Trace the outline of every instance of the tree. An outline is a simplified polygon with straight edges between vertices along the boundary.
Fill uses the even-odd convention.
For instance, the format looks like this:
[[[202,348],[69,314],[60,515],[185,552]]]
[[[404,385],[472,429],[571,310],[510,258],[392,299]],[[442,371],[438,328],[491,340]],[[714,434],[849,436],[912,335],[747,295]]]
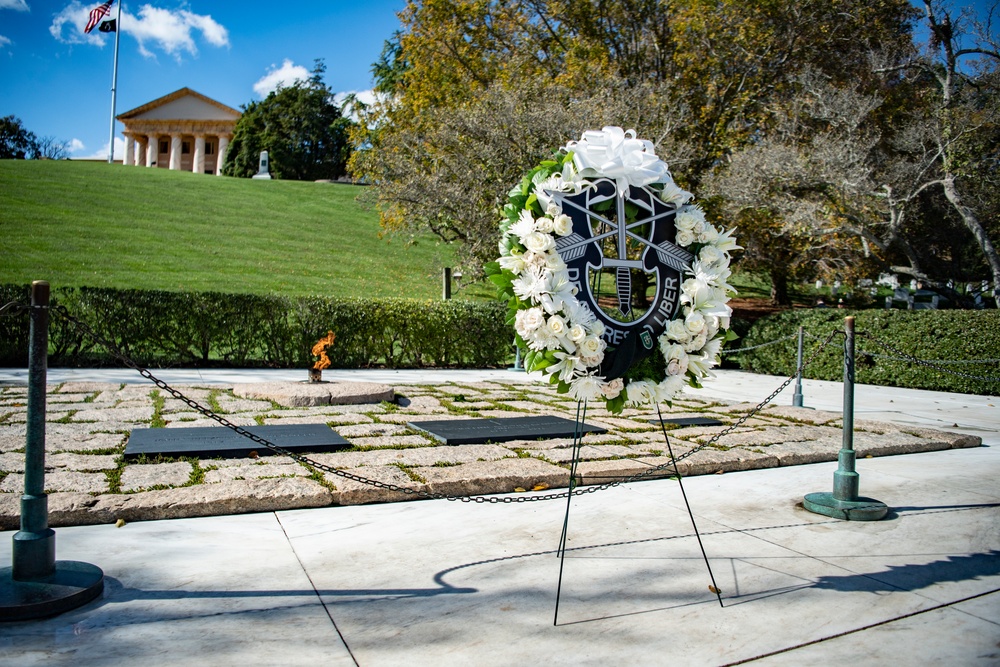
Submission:
[[[268,150],[271,173],[275,178],[297,180],[334,179],[345,175],[350,149],[348,137],[351,121],[343,116],[334,101],[333,92],[321,81],[325,70],[322,60],[317,60],[310,78],[273,91],[263,101],[246,104],[236,126],[223,171],[227,175],[247,177],[257,174],[260,151]]]
[[[58,140],[51,136],[45,136],[38,139],[36,143],[35,157],[38,159],[51,159],[56,160],[67,159],[69,156],[69,146],[68,142]]]
[[[506,95],[513,103],[509,112],[519,114],[553,106],[553,121],[537,120],[545,129],[510,133],[523,143],[518,150],[536,158],[504,167],[518,173],[549,151],[601,122],[632,127],[655,142],[680,183],[693,190],[732,153],[765,137],[773,122],[774,104],[795,94],[795,78],[808,66],[842,81],[871,80],[867,57],[871,49],[899,48],[910,41],[908,22],[913,12],[906,0],[866,0],[847,4],[840,0],[771,0],[751,3],[735,0],[534,0],[411,0],[402,15],[403,27],[376,65],[377,87],[389,95],[365,125],[357,141],[371,147],[357,155],[351,169],[371,184],[386,228],[423,227],[442,231],[449,240],[477,239],[479,249],[464,254],[469,270],[491,256],[480,222],[496,215],[492,209],[511,185],[490,180],[490,195],[480,198],[475,213],[454,217],[443,198],[435,206],[432,191],[415,203],[404,184],[425,180],[436,183],[457,177],[444,172],[473,155],[474,142],[458,131],[470,118],[477,118],[483,134],[504,138],[509,126],[518,124],[510,115],[484,112]],[[570,118],[564,115],[567,103],[575,106]]]
[[[0,159],[26,159],[34,156],[38,149],[38,141],[36,135],[25,128],[20,119],[12,115],[0,118]]]

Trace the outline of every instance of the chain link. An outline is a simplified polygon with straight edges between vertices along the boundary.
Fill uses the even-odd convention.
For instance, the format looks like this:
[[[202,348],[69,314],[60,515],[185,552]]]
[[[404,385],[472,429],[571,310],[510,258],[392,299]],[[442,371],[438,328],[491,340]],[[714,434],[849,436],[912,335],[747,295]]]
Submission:
[[[570,480],[569,490],[552,494],[528,496],[494,496],[473,495],[457,496],[404,487],[392,483],[375,480],[332,467],[283,448],[233,423],[175,389],[155,376],[147,369],[138,365],[118,350],[117,346],[101,337],[90,326],[73,316],[62,306],[56,306],[52,309],[104,347],[120,361],[163,390],[201,414],[240,435],[278,454],[289,457],[309,467],[356,482],[385,490],[428,499],[497,504],[506,504],[544,501],[588,494],[645,479],[670,467],[677,473],[676,464],[718,441],[723,436],[733,431],[759,412],[795,379],[795,373],[788,378],[764,400],[734,423],[705,442],[666,463],[649,468],[629,477],[599,485],[577,488],[575,480]],[[824,342],[816,347],[798,369],[797,373],[801,372],[832,339],[840,330],[833,330]],[[665,438],[666,431],[661,418]]]
[[[30,310],[31,306],[15,301],[6,304],[0,307],[0,317],[11,317],[22,314]]]
[[[797,333],[757,345],[749,347],[744,347],[733,349],[720,350],[720,355],[725,355],[742,353],[761,348],[773,345],[797,338]]]
[[[866,332],[858,332],[857,335],[867,339],[896,355],[900,355],[896,359],[906,361],[934,369],[941,372],[969,379],[991,382],[1000,382],[1000,377],[994,376],[980,376],[968,374],[942,367],[934,362],[923,360],[900,350],[878,339]]]

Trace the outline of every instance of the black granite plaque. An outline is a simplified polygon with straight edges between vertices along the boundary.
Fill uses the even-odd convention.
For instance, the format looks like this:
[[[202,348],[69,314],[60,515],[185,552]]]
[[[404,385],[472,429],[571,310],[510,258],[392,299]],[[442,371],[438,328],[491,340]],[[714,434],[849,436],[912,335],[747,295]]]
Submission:
[[[608,429],[586,424],[577,425],[574,420],[551,416],[509,417],[508,418],[444,420],[409,422],[408,426],[425,432],[447,445],[495,443],[523,439],[528,440],[572,437],[577,433],[606,433]]]
[[[266,456],[274,453],[271,449],[235,432],[229,428],[221,426],[207,427],[175,428],[138,428],[132,430],[124,453],[126,460],[133,460],[144,454],[148,456],[160,455],[173,457],[186,456],[202,458],[224,457],[229,458],[247,457],[253,450],[260,456]],[[336,432],[324,424],[306,424],[302,425],[278,425],[243,427],[251,433],[287,450],[298,453],[305,452],[317,453],[335,451],[351,445]]]
[[[673,424],[679,426],[719,426],[725,423],[715,418],[691,417],[687,418],[663,418],[662,421],[665,424]],[[660,419],[651,419],[649,422],[659,424]]]

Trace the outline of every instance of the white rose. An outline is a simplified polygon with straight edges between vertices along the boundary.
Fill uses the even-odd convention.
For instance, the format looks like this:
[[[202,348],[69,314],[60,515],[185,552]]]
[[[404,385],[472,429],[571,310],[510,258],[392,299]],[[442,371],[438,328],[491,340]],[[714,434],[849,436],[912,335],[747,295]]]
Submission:
[[[562,237],[569,236],[572,232],[572,220],[568,215],[560,214],[555,217],[553,223],[553,230],[555,234]]]
[[[710,245],[707,245],[701,249],[699,253],[699,257],[700,261],[708,265],[715,265],[724,259],[724,255],[716,248]]]
[[[675,359],[670,361],[667,365],[666,370],[667,374],[673,376],[679,375],[683,375],[684,372],[682,368],[680,363]]]
[[[703,348],[708,340],[706,334],[704,331],[695,337],[687,344],[682,347],[689,353],[693,353],[697,352]]]
[[[702,243],[715,243],[719,238],[719,232],[712,224],[708,224],[703,232],[698,235],[698,241]]]
[[[676,360],[682,363],[686,360],[687,356],[683,345],[677,344],[671,344],[664,352],[664,357],[668,360]]]
[[[569,339],[575,343],[579,343],[581,341],[586,337],[587,333],[583,326],[576,324],[570,328],[568,335]]]
[[[536,231],[530,233],[523,238],[523,243],[528,250],[534,252],[543,253],[554,247],[554,242],[552,238],[549,234]]]
[[[547,268],[554,272],[563,272],[566,268],[565,262],[557,252],[547,252],[544,257],[544,263]]]
[[[595,319],[589,326],[589,330],[590,334],[594,336],[599,338],[603,335],[605,331],[605,327],[601,321]]]
[[[603,352],[595,355],[591,355],[583,356],[581,358],[586,366],[590,368],[598,366],[603,362],[604,356]]]
[[[684,206],[678,212],[675,218],[675,224],[678,230],[686,230],[691,231],[700,223],[702,223],[702,230],[705,220],[704,213],[698,206]]]
[[[587,336],[580,342],[579,346],[582,352],[586,355],[593,356],[603,352],[605,344],[601,339],[595,336]]]
[[[695,222],[693,226],[690,231],[697,236],[703,234],[708,224],[703,217]]]
[[[553,220],[548,217],[540,217],[535,222],[535,226],[537,231],[545,233],[551,233],[553,229]]]
[[[684,342],[688,340],[690,336],[683,320],[676,319],[670,322],[665,331],[666,338],[670,340],[666,343],[669,345],[671,341]]]
[[[694,234],[690,230],[680,229],[677,232],[675,241],[678,246],[687,246],[692,244],[695,240]]]
[[[693,336],[702,333],[706,327],[705,317],[699,311],[694,311],[687,315],[684,321],[684,325],[688,332]]]
[[[620,378],[616,378],[602,386],[602,393],[605,398],[610,399],[616,398],[624,388],[624,381]]]
[[[527,309],[518,311],[515,317],[515,324],[520,334],[523,331],[532,331],[540,327],[545,321],[544,313],[541,308],[534,307]]]
[[[567,330],[565,319],[557,315],[551,315],[547,321],[547,325],[551,333],[556,336],[561,336],[565,334]]]
[[[557,215],[561,213],[561,207],[557,204],[555,202],[551,202],[546,208],[545,215],[549,217],[554,219]]]

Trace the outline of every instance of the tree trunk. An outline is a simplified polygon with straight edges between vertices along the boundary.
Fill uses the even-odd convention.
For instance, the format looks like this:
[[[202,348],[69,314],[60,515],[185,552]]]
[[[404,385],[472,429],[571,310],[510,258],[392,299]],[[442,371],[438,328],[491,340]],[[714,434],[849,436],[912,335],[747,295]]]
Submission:
[[[945,196],[959,214],[966,226],[971,232],[980,246],[992,273],[995,299],[997,307],[1000,308],[1000,256],[997,251],[975,213],[972,209],[962,203],[961,196],[954,184],[954,176],[950,174],[942,181]]]
[[[770,272],[771,280],[771,300],[774,305],[785,306],[790,306],[791,302],[788,290],[788,276],[786,272],[782,270],[772,268]]]

